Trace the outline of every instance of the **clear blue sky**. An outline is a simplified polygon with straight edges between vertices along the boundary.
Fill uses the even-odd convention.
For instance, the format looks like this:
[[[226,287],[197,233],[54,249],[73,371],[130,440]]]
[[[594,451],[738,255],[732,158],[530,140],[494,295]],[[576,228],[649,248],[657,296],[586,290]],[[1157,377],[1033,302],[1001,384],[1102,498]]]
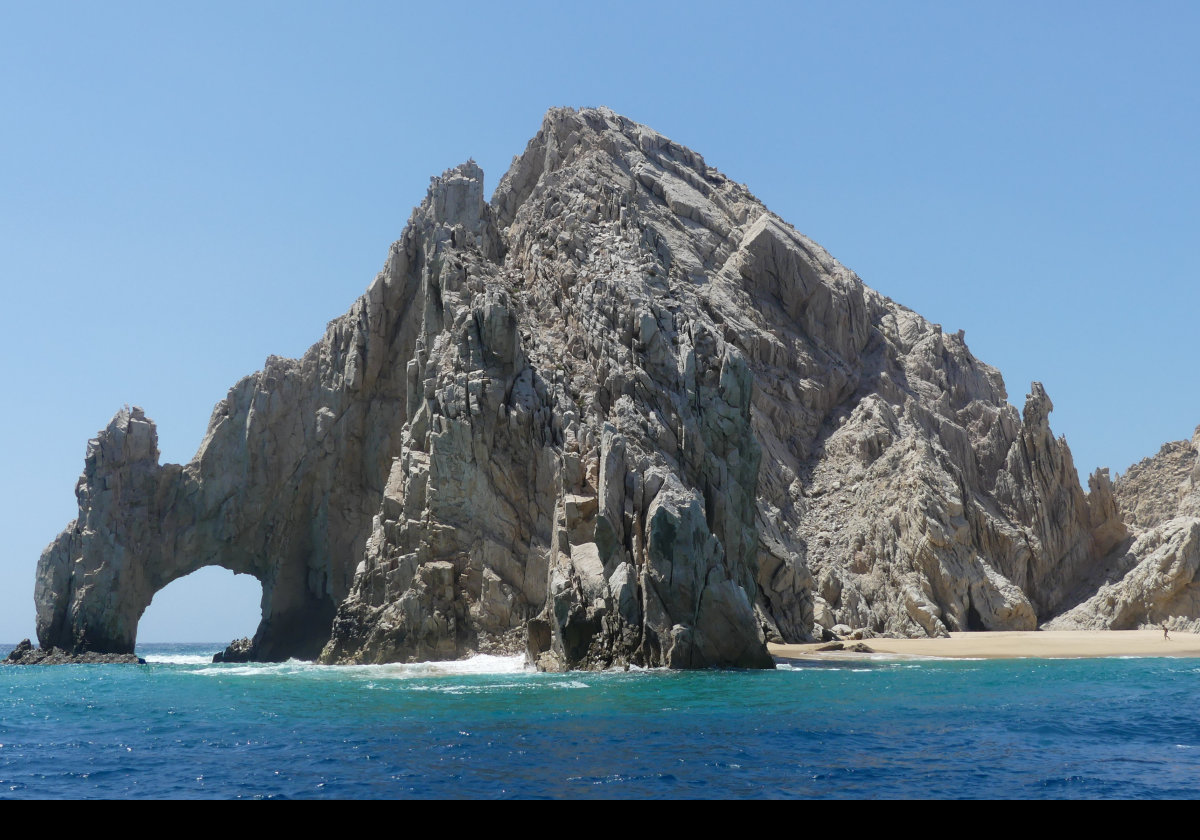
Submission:
[[[165,460],[190,460],[215,402],[270,354],[298,355],[364,290],[434,174],[474,156],[493,186],[553,105],[607,105],[697,150],[879,290],[951,330],[965,329],[973,353],[1001,370],[1018,408],[1033,378],[1043,381],[1056,406],[1051,425],[1068,438],[1082,473],[1104,464],[1119,472],[1200,424],[1197,360],[1200,103],[1200,5],[1193,3],[524,3],[20,3],[0,1],[0,283],[3,289],[5,404],[0,423],[0,642],[33,634],[33,573],[39,552],[75,514],[74,488],[88,439],[125,403],[141,405],[157,421]],[[174,584],[150,607],[140,640],[222,640],[254,632],[258,584],[215,571]]]

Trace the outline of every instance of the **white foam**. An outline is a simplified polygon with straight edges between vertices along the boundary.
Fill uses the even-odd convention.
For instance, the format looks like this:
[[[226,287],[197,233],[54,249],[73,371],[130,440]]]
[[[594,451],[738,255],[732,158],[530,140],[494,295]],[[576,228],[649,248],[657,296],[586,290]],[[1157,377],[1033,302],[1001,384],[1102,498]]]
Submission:
[[[214,653],[205,655],[185,654],[147,654],[142,657],[149,664],[192,665],[208,665],[212,663]]]
[[[367,666],[350,666],[372,669],[385,669],[390,673],[399,669],[397,676],[405,677],[424,676],[520,673],[525,672],[525,659],[523,655],[501,656],[479,654],[464,660],[443,661],[402,664]]]
[[[217,664],[194,672],[208,676],[251,676],[305,674],[324,677],[360,677],[375,682],[391,679],[405,679],[453,676],[520,673],[525,671],[524,657],[520,655],[512,656],[499,656],[480,654],[465,660],[371,665],[328,666],[297,660],[289,660],[284,663]]]
[[[563,682],[553,683],[551,687],[558,689],[569,689],[590,688],[588,684],[578,680],[570,680]]]

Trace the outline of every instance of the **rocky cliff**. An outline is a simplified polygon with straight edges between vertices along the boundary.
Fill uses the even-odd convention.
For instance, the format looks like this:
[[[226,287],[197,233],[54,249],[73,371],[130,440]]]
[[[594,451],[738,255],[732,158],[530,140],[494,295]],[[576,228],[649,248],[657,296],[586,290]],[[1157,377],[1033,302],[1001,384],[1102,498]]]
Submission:
[[[1165,444],[1157,455],[1135,464],[1115,483],[1115,498],[1131,534],[1107,557],[1103,558],[1073,596],[1068,609],[1047,624],[1049,629],[1128,629],[1165,624],[1179,631],[1200,632],[1200,478],[1200,426],[1189,440]]]
[[[156,590],[198,567],[214,564],[255,575],[264,583],[263,620],[247,656],[266,659],[319,654],[325,662],[369,662],[460,657],[476,651],[522,651],[546,669],[641,665],[770,667],[765,638],[796,641],[830,633],[933,635],[968,629],[1030,629],[1080,602],[1106,562],[1130,546],[1128,525],[1165,514],[1124,499],[1101,470],[1082,491],[1067,445],[1049,431],[1050,399],[1035,382],[1021,414],[1010,405],[1000,374],[971,355],[964,340],[884,297],[691,151],[606,109],[554,109],[486,203],[481,170],[470,162],[437,177],[366,294],[298,362],[273,358],[217,406],[201,449],[188,465],[158,465],[155,428],[139,409],[124,411],[91,443],[79,486],[80,517],[44,552],[37,573],[38,632],[41,644],[73,650],[132,651],[138,619]]]

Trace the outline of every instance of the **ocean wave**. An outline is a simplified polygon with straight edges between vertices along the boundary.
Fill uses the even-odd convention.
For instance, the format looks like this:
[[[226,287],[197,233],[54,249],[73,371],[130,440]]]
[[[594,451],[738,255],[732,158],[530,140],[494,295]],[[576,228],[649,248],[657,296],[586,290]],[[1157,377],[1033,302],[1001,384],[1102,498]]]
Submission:
[[[290,659],[281,663],[212,663],[210,658],[209,666],[189,672],[203,676],[256,676],[279,675],[298,675],[328,670],[327,666],[322,666],[310,661]]]
[[[308,675],[324,677],[361,678],[373,681],[454,676],[524,673],[526,669],[523,655],[503,656],[480,654],[463,660],[359,665],[329,666],[307,661],[291,660],[281,663],[211,664],[211,657],[207,662],[210,666],[192,672],[204,676],[223,676]]]
[[[142,658],[149,664],[186,665],[212,665],[213,654],[145,654]]]
[[[402,677],[520,673],[526,671],[524,655],[504,656],[478,654],[464,660],[440,661],[382,665],[348,666],[354,668],[381,669],[373,672]]]

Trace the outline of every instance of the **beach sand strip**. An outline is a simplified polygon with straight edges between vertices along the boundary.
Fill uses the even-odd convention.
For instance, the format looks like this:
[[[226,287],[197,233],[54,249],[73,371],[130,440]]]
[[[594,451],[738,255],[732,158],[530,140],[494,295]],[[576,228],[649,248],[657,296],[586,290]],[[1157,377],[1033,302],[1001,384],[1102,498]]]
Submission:
[[[904,657],[971,658],[1084,658],[1107,657],[1200,657],[1200,634],[1171,632],[1167,641],[1161,629],[1124,631],[1033,631],[957,632],[945,638],[903,639],[873,638],[862,641],[875,653],[855,653],[850,651],[818,652],[822,644],[768,644],[771,653],[775,658],[809,660],[836,658],[872,658],[882,654]],[[858,643],[846,641],[846,648]]]

